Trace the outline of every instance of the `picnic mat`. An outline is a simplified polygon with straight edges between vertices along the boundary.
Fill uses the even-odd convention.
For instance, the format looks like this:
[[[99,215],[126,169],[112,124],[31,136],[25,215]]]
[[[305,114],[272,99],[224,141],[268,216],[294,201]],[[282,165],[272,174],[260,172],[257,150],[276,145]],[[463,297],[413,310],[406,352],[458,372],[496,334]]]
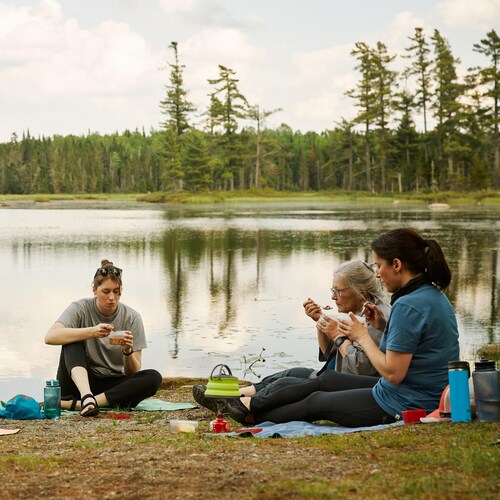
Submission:
[[[300,421],[293,421],[291,422],[277,424],[270,422],[265,422],[254,427],[242,428],[231,434],[248,437],[252,436],[261,438],[274,437],[292,437],[317,436],[327,434],[340,434],[364,431],[373,431],[380,430],[402,425],[403,421],[395,423],[352,428],[327,425],[316,424]]]
[[[134,408],[131,410],[138,411],[167,411],[189,409],[198,407],[196,405],[189,403],[180,403],[170,402],[158,399],[151,398],[144,400],[140,403]]]
[[[150,398],[142,401],[136,407],[131,409],[133,411],[170,411],[187,409],[196,408],[197,406],[190,403],[180,403],[170,402],[154,398]],[[80,412],[78,411],[61,410],[61,415],[71,415]],[[104,412],[109,411],[116,411],[115,408],[100,407],[99,409]]]

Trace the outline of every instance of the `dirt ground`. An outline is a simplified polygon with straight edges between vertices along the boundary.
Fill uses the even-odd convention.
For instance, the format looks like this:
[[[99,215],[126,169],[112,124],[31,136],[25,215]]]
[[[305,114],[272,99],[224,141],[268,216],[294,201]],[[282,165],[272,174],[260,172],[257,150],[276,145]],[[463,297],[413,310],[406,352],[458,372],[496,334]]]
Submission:
[[[80,499],[266,499],[391,499],[396,498],[497,499],[500,486],[500,423],[449,424],[400,426],[381,431],[291,439],[268,439],[233,437],[208,432],[210,422],[215,416],[203,407],[183,410],[154,412],[102,412],[96,417],[65,416],[58,420],[13,421],[0,419],[0,429],[21,429],[15,434],[0,436],[0,500],[47,498]],[[191,389],[194,383],[205,383],[207,379],[166,379],[155,397],[172,402],[193,402]],[[196,420],[200,425],[195,433],[176,433],[170,429],[170,420]]]
[[[1,437],[0,469],[2,481],[0,495],[1,499],[46,497],[53,498],[205,498],[271,498],[275,495],[266,486],[292,477],[306,481],[316,473],[318,461],[329,464],[322,473],[335,474],[341,471],[342,459],[331,461],[332,451],[308,447],[296,440],[230,437],[208,433],[209,423],[215,416],[208,410],[198,408],[167,412],[129,412],[130,419],[117,419],[103,411],[95,418],[84,418],[74,415],[64,417],[59,420],[11,421],[0,421],[0,428],[21,429],[19,433]],[[205,383],[206,379],[196,380],[180,380],[166,380],[156,396],[171,402],[194,402],[191,395],[191,383]],[[194,420],[199,422],[197,433],[173,433],[168,422],[172,419]],[[270,495],[259,494],[263,487]]]

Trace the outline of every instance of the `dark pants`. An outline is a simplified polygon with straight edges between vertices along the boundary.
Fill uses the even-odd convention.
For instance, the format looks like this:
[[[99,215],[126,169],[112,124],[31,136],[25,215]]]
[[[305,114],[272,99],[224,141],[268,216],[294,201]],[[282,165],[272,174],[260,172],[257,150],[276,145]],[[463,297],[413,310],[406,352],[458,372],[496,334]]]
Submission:
[[[89,369],[84,342],[76,342],[62,346],[57,376],[61,389],[62,398],[75,397],[80,400],[82,396],[70,376],[71,370],[75,367],[84,367],[87,371],[91,390],[94,395],[104,393],[110,407],[132,408],[145,399],[154,395],[162,382],[162,376],[158,371],[150,369],[140,371],[130,376],[124,375],[113,377],[98,377]]]
[[[308,382],[315,372],[314,369],[297,367],[297,368],[288,369],[265,377],[262,381],[254,384],[256,390],[256,394],[252,396],[252,408],[268,408],[273,407],[273,403],[276,399],[275,395],[278,390],[289,385],[295,386]]]
[[[269,394],[264,404],[252,398],[250,408],[256,422],[270,421],[276,423],[295,421],[305,421],[312,422],[320,420],[328,420],[347,427],[371,426],[379,424],[391,423],[396,421],[395,417],[386,413],[377,403],[372,395],[372,389],[378,381],[378,377],[354,375],[327,370],[317,378],[304,381],[294,385],[286,384],[282,386],[276,385],[273,394]]]
[[[309,379],[314,370],[310,368],[296,367],[272,374],[265,377],[259,382],[253,384],[257,392],[262,390],[275,382],[280,379],[285,378],[291,379],[294,378],[305,379]]]

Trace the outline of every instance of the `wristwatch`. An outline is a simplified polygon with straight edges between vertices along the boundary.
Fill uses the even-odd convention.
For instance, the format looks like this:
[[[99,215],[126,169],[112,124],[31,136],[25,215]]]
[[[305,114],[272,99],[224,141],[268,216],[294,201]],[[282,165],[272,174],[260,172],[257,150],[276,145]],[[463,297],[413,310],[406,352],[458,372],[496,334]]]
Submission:
[[[340,336],[336,338],[334,342],[334,345],[338,348],[347,340],[349,340],[347,336]]]

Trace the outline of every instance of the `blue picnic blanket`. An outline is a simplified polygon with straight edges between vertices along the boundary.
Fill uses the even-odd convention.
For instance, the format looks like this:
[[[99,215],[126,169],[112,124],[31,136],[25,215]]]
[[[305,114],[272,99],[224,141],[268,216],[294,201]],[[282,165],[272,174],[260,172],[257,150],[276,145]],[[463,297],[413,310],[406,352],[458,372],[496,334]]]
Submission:
[[[317,436],[327,434],[340,434],[364,431],[373,431],[380,430],[402,425],[403,421],[390,424],[384,424],[373,426],[358,427],[354,428],[329,425],[316,424],[300,421],[293,421],[291,422],[276,424],[272,422],[266,422],[259,424],[254,427],[242,428],[231,434],[242,436],[252,436],[260,438],[275,437],[292,437]]]

